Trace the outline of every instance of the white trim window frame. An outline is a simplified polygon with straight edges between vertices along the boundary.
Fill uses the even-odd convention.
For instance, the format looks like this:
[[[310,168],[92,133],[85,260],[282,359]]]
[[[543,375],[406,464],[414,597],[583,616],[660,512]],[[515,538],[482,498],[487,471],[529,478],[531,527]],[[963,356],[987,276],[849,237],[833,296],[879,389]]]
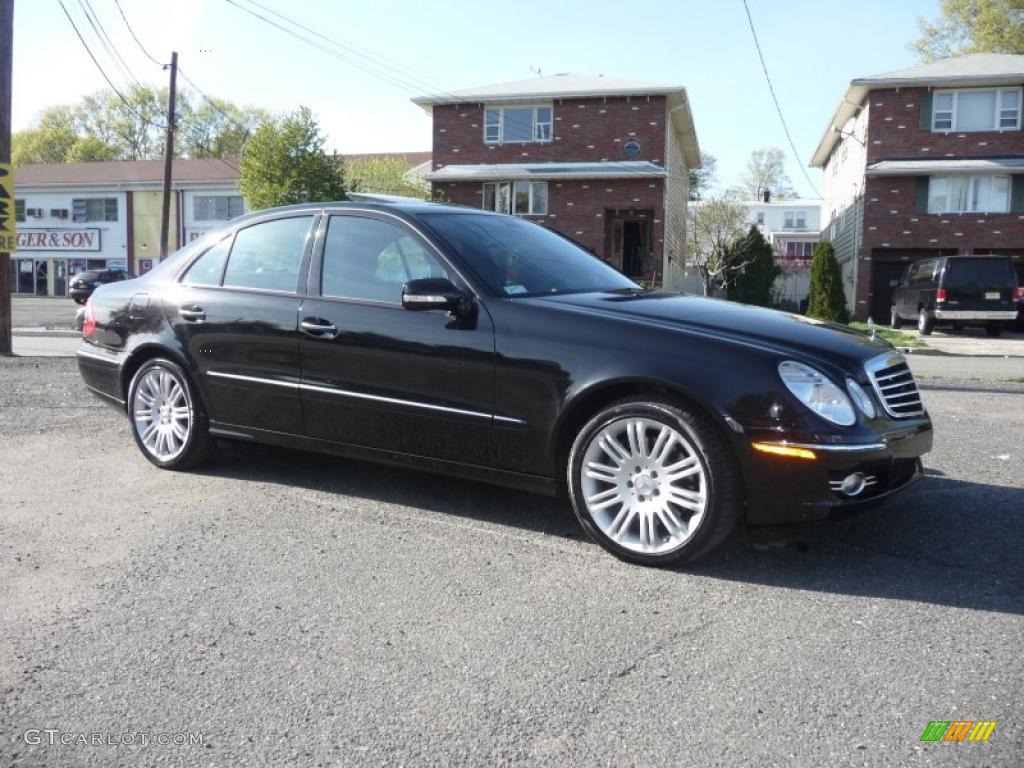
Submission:
[[[484,182],[483,187],[482,209],[521,216],[528,215],[546,215],[548,210],[548,183],[544,181],[507,181],[503,182]]]
[[[513,105],[484,107],[483,137],[485,145],[541,143],[550,143],[553,139],[553,106],[549,104],[538,104],[534,105]],[[524,113],[530,111],[529,138],[523,138],[523,130],[526,126],[526,118]]]
[[[954,213],[966,214],[985,213],[1009,213],[1012,190],[1012,178],[1007,175],[993,175],[949,175],[929,177],[927,212],[939,214]]]
[[[1014,88],[997,88],[938,90],[933,93],[931,132],[939,133],[962,132],[1000,132],[1021,129],[1022,97],[1022,87]],[[960,102],[961,94],[979,96],[986,94],[994,94],[991,127],[965,127],[961,125]]]

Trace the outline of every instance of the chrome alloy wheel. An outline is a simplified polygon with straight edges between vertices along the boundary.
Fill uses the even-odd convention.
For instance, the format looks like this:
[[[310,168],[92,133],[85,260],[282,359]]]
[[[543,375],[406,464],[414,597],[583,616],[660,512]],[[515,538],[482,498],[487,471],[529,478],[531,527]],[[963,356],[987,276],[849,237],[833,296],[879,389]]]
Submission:
[[[188,439],[191,428],[191,412],[183,385],[172,373],[160,367],[155,367],[145,372],[136,386],[132,403],[134,427],[144,447],[152,456],[161,461],[170,461],[181,453]]]
[[[677,429],[653,419],[630,417],[611,422],[594,435],[586,449],[580,469],[580,483],[586,507],[595,525],[616,544],[633,552],[647,554],[662,554],[681,547],[693,536],[704,517],[707,506],[707,480],[705,471],[692,442]]]

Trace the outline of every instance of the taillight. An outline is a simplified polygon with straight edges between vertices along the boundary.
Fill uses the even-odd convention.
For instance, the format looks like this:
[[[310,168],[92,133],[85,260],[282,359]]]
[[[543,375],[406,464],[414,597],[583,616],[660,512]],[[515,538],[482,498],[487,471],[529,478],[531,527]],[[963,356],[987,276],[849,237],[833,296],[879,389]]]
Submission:
[[[1013,295],[1013,299],[1016,301],[1024,300],[1024,286],[1020,286],[1022,287],[1017,287],[1014,291]]]
[[[83,338],[90,338],[95,333],[96,327],[96,321],[91,299],[86,303],[82,329]]]
[[[947,292],[945,288],[940,288],[936,290],[936,302],[942,302],[946,301],[947,297]]]

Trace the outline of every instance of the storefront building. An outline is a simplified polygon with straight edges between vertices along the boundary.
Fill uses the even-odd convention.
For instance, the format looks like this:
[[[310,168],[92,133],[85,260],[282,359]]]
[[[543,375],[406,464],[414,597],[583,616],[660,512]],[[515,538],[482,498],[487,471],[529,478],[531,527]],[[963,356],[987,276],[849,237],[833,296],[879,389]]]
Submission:
[[[163,161],[126,161],[24,166],[15,170],[15,215],[17,231],[17,251],[11,254],[11,284],[13,293],[43,296],[65,296],[72,275],[87,269],[121,270],[141,275],[159,261],[159,238],[162,203]],[[209,230],[247,210],[237,187],[239,175],[235,165],[222,159],[175,160],[170,217],[169,252]]]

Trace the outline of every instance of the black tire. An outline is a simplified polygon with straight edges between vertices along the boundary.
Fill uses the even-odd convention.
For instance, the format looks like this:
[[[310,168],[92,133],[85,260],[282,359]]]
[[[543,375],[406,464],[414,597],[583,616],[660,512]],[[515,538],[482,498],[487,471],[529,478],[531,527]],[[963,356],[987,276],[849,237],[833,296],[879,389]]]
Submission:
[[[184,470],[198,465],[208,458],[213,446],[213,441],[208,434],[208,417],[196,387],[184,369],[174,361],[166,358],[154,358],[144,362],[134,374],[128,390],[128,415],[132,434],[138,448],[149,461],[159,467],[172,470]],[[155,369],[160,369],[172,375],[183,391],[190,419],[190,427],[183,446],[175,456],[166,460],[154,455],[144,443],[138,429],[138,423],[134,415],[139,394],[139,384],[145,375]]]
[[[85,304],[87,300],[83,298],[79,297],[73,297],[73,301],[77,304],[79,305],[83,305]]]
[[[923,308],[919,310],[918,319],[918,329],[920,334],[925,336],[930,335],[934,331],[935,319],[929,315],[926,309]]]
[[[1002,325],[996,325],[990,324],[985,326],[986,334],[990,337],[1000,337],[1004,329]]]
[[[899,329],[902,325],[902,318],[898,315],[897,309],[894,304],[891,308],[890,327],[894,329]]]
[[[667,566],[696,560],[722,543],[740,524],[745,506],[740,468],[732,448],[719,428],[705,414],[679,400],[655,396],[634,396],[616,402],[604,408],[586,423],[575,437],[568,459],[566,480],[571,504],[579,522],[589,537],[618,558],[630,562],[650,566]],[[581,472],[585,454],[593,438],[607,426],[626,417],[641,417],[668,425],[683,435],[696,449],[694,453],[704,471],[707,501],[704,515],[697,528],[680,546],[665,553],[641,553],[622,546],[600,530],[587,508],[581,480]]]

